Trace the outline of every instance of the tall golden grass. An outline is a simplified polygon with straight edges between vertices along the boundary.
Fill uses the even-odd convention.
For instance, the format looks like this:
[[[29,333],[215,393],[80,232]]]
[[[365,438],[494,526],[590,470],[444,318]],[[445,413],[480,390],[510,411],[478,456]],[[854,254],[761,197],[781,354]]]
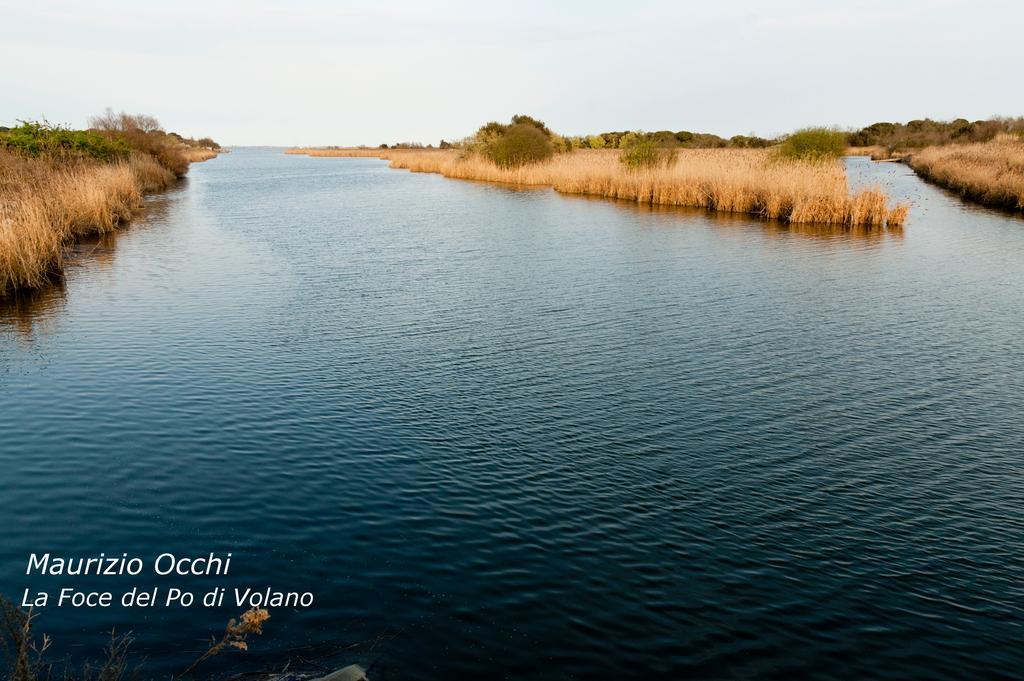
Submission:
[[[0,150],[0,295],[16,289],[39,287],[61,269],[63,245],[79,237],[112,231],[121,223],[130,219],[134,210],[140,207],[141,193],[164,188],[174,181],[175,176],[149,155],[134,152],[129,159],[111,164],[26,157]]]
[[[383,154],[391,153],[391,150],[366,148],[361,147],[357,148],[323,148],[301,147],[287,148],[284,153],[292,155],[304,155],[316,157],[377,157],[384,158]],[[397,152],[404,150],[393,150]]]
[[[559,192],[594,195],[660,205],[699,207],[712,210],[750,214],[791,223],[816,223],[836,225],[902,226],[908,210],[905,205],[890,207],[886,196],[879,187],[850,193],[843,165],[836,159],[811,162],[780,159],[771,149],[682,149],[672,166],[630,171],[619,162],[619,152],[614,150],[584,150],[554,156],[550,161],[505,169],[477,156],[466,156],[454,150],[317,149],[304,152],[318,156],[376,156],[390,160],[391,167],[442,174],[447,177],[527,185],[549,185]]]
[[[212,149],[204,148],[186,147],[181,151],[185,158],[189,163],[202,162],[213,158],[219,155],[218,151]]]
[[[984,204],[1018,210],[1024,210],[1024,138],[1003,134],[987,142],[959,145],[955,144],[926,148],[914,154],[909,161],[912,168],[925,179],[957,192],[963,196]]]

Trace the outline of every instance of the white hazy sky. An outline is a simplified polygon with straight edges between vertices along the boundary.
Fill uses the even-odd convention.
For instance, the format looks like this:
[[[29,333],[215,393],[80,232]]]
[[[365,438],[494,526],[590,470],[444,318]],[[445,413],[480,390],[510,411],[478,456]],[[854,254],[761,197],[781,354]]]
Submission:
[[[566,135],[625,129],[684,129],[722,134],[776,134],[814,123],[856,128],[875,121],[1024,114],[1024,6],[1017,0],[899,0],[844,2],[717,0],[699,3],[628,0],[605,2],[507,0],[503,2],[380,0],[368,2],[177,0],[173,2],[0,0],[0,124],[40,117],[77,127],[106,107],[156,114],[167,129],[233,144],[370,144],[410,140],[433,142],[470,135],[482,122],[528,112]]]

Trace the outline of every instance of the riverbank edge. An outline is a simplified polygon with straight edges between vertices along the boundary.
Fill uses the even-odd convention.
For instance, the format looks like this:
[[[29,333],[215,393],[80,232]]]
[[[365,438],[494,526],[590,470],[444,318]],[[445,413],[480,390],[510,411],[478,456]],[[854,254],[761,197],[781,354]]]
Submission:
[[[317,157],[368,157],[388,160],[391,168],[439,174],[447,178],[526,186],[548,186],[560,193],[633,201],[641,204],[685,207],[738,214],[790,224],[818,224],[839,227],[902,228],[909,211],[909,205],[899,204],[889,208],[888,198],[880,188],[871,188],[841,197],[830,197],[822,207],[821,196],[783,196],[763,187],[751,189],[738,180],[735,187],[728,187],[724,197],[717,186],[697,182],[683,188],[655,171],[621,174],[613,178],[597,172],[593,177],[584,175],[565,181],[547,179],[524,181],[516,170],[505,170],[471,159],[458,159],[450,164],[454,151],[439,149],[305,148],[285,148],[284,154]],[[736,150],[715,150],[711,152],[726,153]]]
[[[143,197],[171,188],[184,177],[193,163],[201,163],[217,157],[222,152],[211,149],[189,149],[182,152],[188,167],[182,175],[170,172],[149,155],[135,152],[126,160],[111,164],[98,163],[66,168],[56,165],[50,169],[64,188],[75,194],[75,198],[60,197],[57,193],[37,192],[16,198],[5,216],[0,210],[0,228],[6,228],[6,235],[0,231],[0,249],[5,251],[0,259],[0,299],[41,289],[62,278],[69,249],[83,240],[123,229],[144,211]],[[45,164],[43,159],[21,158],[19,162],[27,167],[34,163]],[[77,202],[73,210],[65,206],[55,211],[52,204],[63,201],[68,204]],[[53,212],[59,213],[64,224],[58,224]]]
[[[915,149],[900,149],[890,150],[880,146],[848,148],[848,155],[869,156],[872,161],[903,163],[925,182],[953,193],[964,202],[1001,210],[1024,217],[1024,137],[999,135],[994,139],[982,142],[936,145]]]
[[[952,176],[945,176],[935,171],[929,166],[917,161],[912,157],[899,160],[908,165],[922,180],[952,193],[964,202],[1008,212],[1019,217],[1024,217],[1024,192],[1019,197],[995,192],[990,188],[981,188],[970,186]]]

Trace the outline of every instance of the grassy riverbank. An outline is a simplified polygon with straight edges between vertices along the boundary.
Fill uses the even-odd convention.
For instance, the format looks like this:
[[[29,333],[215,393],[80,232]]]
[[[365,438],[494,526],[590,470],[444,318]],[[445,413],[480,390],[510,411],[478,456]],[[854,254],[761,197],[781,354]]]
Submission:
[[[64,244],[82,237],[111,231],[129,220],[141,204],[141,194],[166,188],[187,172],[190,163],[216,157],[217,149],[211,140],[207,146],[161,130],[154,118],[109,113],[95,120],[93,129],[82,131],[31,123],[0,132],[0,294],[41,286],[62,270]]]
[[[884,193],[878,188],[851,193],[841,162],[835,158],[810,161],[783,159],[772,149],[677,149],[674,164],[632,169],[620,162],[619,150],[581,150],[557,155],[543,162],[503,168],[479,155],[455,150],[388,150],[360,149],[291,149],[286,153],[303,153],[313,156],[371,156],[390,160],[391,167],[442,174],[447,177],[528,185],[548,185],[563,193],[588,194],[653,204],[696,207],[749,214],[795,223],[814,223],[900,227],[906,217],[906,206],[890,206]]]
[[[1024,210],[1024,138],[1014,135],[1000,135],[988,142],[928,147],[914,154],[909,160],[911,167],[925,179],[958,193],[966,198],[988,205],[1015,210]]]

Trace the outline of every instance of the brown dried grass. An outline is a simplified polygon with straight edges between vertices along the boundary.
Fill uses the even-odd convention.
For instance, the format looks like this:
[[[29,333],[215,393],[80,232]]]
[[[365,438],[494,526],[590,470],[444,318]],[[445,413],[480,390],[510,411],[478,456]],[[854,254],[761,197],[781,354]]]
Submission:
[[[190,163],[201,162],[211,159],[219,155],[219,152],[212,149],[187,147],[182,149],[182,153],[187,161]]]
[[[843,165],[836,159],[811,162],[784,160],[768,149],[680,149],[677,162],[670,167],[633,170],[623,167],[617,150],[584,150],[558,155],[546,162],[504,169],[478,156],[468,156],[453,150],[318,149],[292,152],[321,156],[373,156],[391,160],[391,167],[442,174],[447,177],[526,185],[549,185],[559,192],[593,195],[659,205],[698,207],[712,210],[749,214],[790,223],[814,223],[852,226],[901,227],[909,209],[905,206],[890,207],[885,193],[877,187],[850,193]]]
[[[1024,139],[1013,135],[1000,135],[988,142],[959,145],[954,144],[926,148],[914,154],[910,160],[911,167],[920,175],[926,179],[958,193],[962,196],[984,204],[1016,210],[1024,210]]]
[[[13,290],[43,286],[62,266],[63,245],[79,237],[110,232],[129,219],[141,203],[141,193],[167,187],[175,180],[174,174],[164,168],[150,155],[134,154],[127,160],[112,164],[27,157],[0,151],[0,295]]]
[[[292,148],[287,148],[284,153],[291,155],[304,155],[316,157],[376,157],[384,158],[383,154],[387,154],[391,150],[366,148],[362,147],[354,148],[324,148],[302,147],[296,147]]]

